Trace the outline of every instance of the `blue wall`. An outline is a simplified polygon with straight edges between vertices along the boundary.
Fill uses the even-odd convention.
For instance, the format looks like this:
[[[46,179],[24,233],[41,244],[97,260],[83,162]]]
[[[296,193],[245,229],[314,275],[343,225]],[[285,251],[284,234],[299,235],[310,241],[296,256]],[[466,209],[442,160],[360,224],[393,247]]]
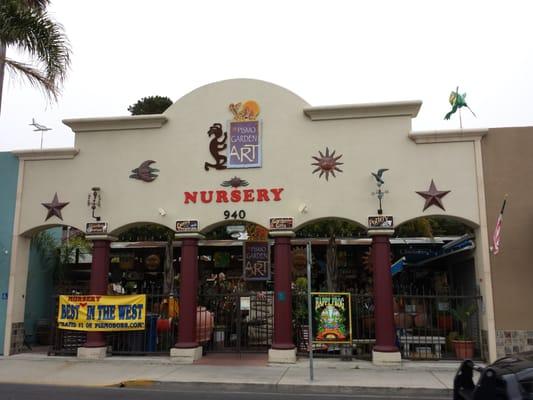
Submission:
[[[10,153],[4,153],[0,152],[0,355],[3,353],[8,290],[13,226],[18,176],[18,159]]]

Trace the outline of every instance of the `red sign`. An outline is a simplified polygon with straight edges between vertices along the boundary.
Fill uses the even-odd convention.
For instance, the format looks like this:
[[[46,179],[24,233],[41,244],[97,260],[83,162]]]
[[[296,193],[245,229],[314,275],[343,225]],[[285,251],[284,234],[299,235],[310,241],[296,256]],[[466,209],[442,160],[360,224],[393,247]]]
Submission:
[[[276,188],[266,189],[262,188],[260,189],[242,189],[222,190],[224,189],[201,191],[188,191],[184,192],[184,204],[209,203],[215,202],[220,203],[259,202],[281,201],[281,194],[285,188]]]

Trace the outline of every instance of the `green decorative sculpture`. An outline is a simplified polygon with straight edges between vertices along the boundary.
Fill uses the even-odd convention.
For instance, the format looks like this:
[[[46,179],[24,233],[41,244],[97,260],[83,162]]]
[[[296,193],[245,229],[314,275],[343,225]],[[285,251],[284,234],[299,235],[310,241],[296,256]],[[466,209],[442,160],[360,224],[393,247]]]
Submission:
[[[464,107],[468,108],[472,114],[476,117],[477,117],[475,113],[471,110],[467,104],[465,99],[466,97],[466,93],[460,94],[458,88],[459,90],[458,86],[456,90],[451,92],[449,97],[449,101],[452,106],[452,110],[446,114],[444,118],[445,120],[449,120],[452,114],[454,114],[459,108],[459,114],[461,108]],[[462,120],[461,122],[461,128],[462,126]]]

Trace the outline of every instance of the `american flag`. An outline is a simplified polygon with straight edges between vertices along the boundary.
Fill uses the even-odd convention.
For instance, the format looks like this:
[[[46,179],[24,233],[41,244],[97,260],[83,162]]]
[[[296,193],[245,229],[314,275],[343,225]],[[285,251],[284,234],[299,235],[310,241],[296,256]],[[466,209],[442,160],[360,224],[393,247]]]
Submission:
[[[503,213],[505,208],[507,197],[508,196],[505,196],[500,213],[497,220],[494,232],[492,238],[493,244],[491,248],[494,255],[498,254],[500,250],[501,231],[503,220]]]

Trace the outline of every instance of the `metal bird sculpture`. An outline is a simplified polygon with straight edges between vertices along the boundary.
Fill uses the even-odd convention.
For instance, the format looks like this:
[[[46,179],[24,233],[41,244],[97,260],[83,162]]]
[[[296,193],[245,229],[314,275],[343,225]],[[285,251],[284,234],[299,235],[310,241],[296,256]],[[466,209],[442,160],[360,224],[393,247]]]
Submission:
[[[383,179],[383,173],[386,171],[388,171],[388,169],[382,168],[377,171],[377,173],[372,172],[371,174],[373,175],[376,180],[378,187],[380,187],[385,183]]]
[[[136,168],[131,171],[133,174],[130,175],[130,178],[141,180],[145,182],[150,182],[156,179],[159,176],[153,172],[159,172],[159,169],[153,168],[149,166],[157,161],[151,160],[147,160],[142,162],[140,166]]]
[[[453,114],[459,109],[460,111],[460,108],[464,107],[468,108],[471,113],[477,118],[476,114],[471,110],[467,104],[465,99],[466,97],[466,93],[460,94],[458,89],[460,88],[458,87],[457,86],[456,91],[451,91],[449,98],[449,102],[452,107],[452,110],[446,114],[444,118],[445,120],[449,120],[452,114]]]

